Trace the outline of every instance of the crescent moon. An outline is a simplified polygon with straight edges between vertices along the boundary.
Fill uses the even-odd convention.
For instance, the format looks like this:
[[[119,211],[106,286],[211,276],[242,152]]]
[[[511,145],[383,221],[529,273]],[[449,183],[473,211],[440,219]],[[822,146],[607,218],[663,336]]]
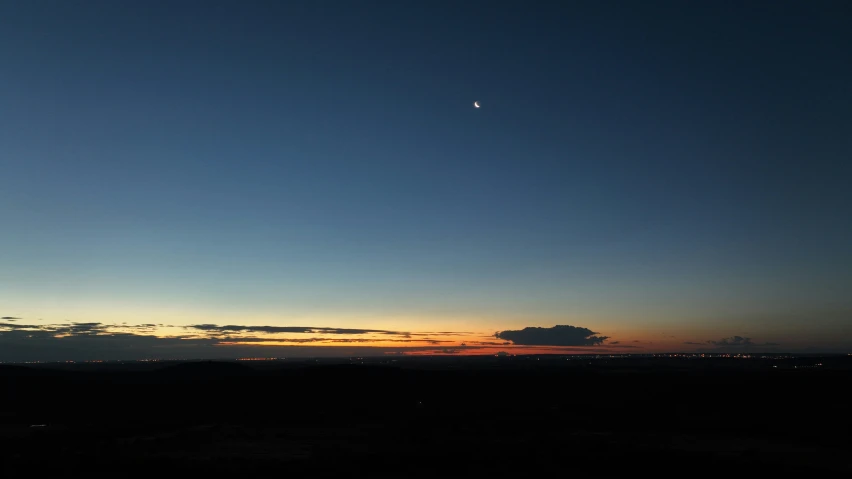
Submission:
[[[474,105],[475,108],[480,108],[480,106],[478,102],[479,101],[475,101],[473,105]]]

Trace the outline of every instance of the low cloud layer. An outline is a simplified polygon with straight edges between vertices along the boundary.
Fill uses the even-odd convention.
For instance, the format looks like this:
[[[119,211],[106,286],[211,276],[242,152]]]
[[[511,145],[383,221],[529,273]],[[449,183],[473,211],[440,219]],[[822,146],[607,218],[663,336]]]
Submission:
[[[528,327],[521,330],[512,330],[502,331],[495,334],[495,338],[511,341],[514,345],[537,346],[594,346],[602,344],[609,337],[605,336],[598,336],[598,333],[586,328],[567,325],[557,325],[551,328],[533,327]]]
[[[757,343],[752,340],[752,338],[739,336],[731,336],[733,337],[723,338],[717,341],[707,341],[708,344],[720,347],[752,347],[754,346],[759,347],[763,346],[772,347],[780,346],[780,344],[772,342]]]
[[[0,323],[0,362],[162,359],[218,359],[248,357],[299,357],[383,355],[403,351],[429,351],[440,354],[455,354],[454,344],[459,342],[449,337],[458,333],[446,332],[424,332],[413,334],[406,332],[375,329],[290,326],[250,326],[205,324],[186,326],[172,326],[160,324],[129,325],[94,322],[73,322],[53,324],[25,324],[16,322],[18,318],[6,317]],[[158,335],[160,328],[183,329],[185,333],[166,336]],[[447,348],[435,351],[435,346]]]
[[[256,326],[201,324],[179,326],[149,323],[136,325],[83,322],[50,323],[29,321],[6,315],[0,322],[0,362],[87,360],[181,359],[220,359],[246,357],[336,357],[396,354],[454,354],[467,353],[496,354],[501,348],[516,354],[610,353],[635,349],[648,349],[647,343],[636,340],[608,341],[608,337],[587,328],[567,325],[500,331],[492,336],[446,331],[418,331],[414,332],[364,328],[346,328],[299,326]],[[754,351],[764,348],[778,349],[779,343],[757,342],[750,337],[736,335],[714,340],[683,342],[699,351],[718,352]]]
[[[732,351],[748,349],[753,349],[763,347],[776,347],[781,345],[779,343],[769,342],[757,343],[752,338],[738,335],[722,338],[718,340],[696,341],[684,341],[682,344],[696,346],[704,346],[706,351],[711,351],[714,349],[706,349],[707,346],[713,346],[715,350],[724,351]]]
[[[199,324],[189,326],[186,328],[215,333],[232,333],[236,332],[245,333],[284,333],[307,334],[334,334],[351,335],[374,334],[401,335],[407,335],[410,333],[386,330],[319,327],[295,326],[253,326],[231,325]]]
[[[723,338],[720,340],[712,340],[706,342],[716,346],[749,346],[753,345],[752,339],[748,337],[736,336],[731,336],[733,337]]]

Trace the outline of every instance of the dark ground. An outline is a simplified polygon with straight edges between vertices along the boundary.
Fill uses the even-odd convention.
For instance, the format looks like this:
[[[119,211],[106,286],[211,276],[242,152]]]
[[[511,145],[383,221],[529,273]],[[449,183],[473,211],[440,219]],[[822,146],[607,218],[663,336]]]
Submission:
[[[848,385],[852,376],[849,358],[769,360],[592,359],[568,361],[564,358],[465,358],[336,362],[209,362],[76,365],[0,366],[0,471],[60,475],[104,473],[115,476],[185,473],[246,477],[315,477],[336,474],[359,477],[402,477],[506,475],[539,476],[707,475],[842,474],[852,472]]]

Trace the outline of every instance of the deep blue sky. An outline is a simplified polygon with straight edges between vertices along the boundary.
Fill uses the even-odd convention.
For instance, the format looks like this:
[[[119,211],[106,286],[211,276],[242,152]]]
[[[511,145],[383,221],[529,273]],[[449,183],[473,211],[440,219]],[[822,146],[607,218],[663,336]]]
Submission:
[[[674,335],[677,343],[742,334],[802,347],[852,347],[852,27],[848,2],[449,2],[39,1],[0,1],[0,313],[53,320],[193,323],[211,322],[379,327],[444,328],[483,331],[535,325],[575,324],[627,339]]]

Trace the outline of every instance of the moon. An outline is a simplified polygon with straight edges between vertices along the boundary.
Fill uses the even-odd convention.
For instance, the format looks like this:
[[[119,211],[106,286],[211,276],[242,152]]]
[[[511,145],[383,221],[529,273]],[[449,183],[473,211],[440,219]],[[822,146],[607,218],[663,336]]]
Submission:
[[[477,101],[476,100],[473,104],[475,108],[480,108],[479,102]]]

